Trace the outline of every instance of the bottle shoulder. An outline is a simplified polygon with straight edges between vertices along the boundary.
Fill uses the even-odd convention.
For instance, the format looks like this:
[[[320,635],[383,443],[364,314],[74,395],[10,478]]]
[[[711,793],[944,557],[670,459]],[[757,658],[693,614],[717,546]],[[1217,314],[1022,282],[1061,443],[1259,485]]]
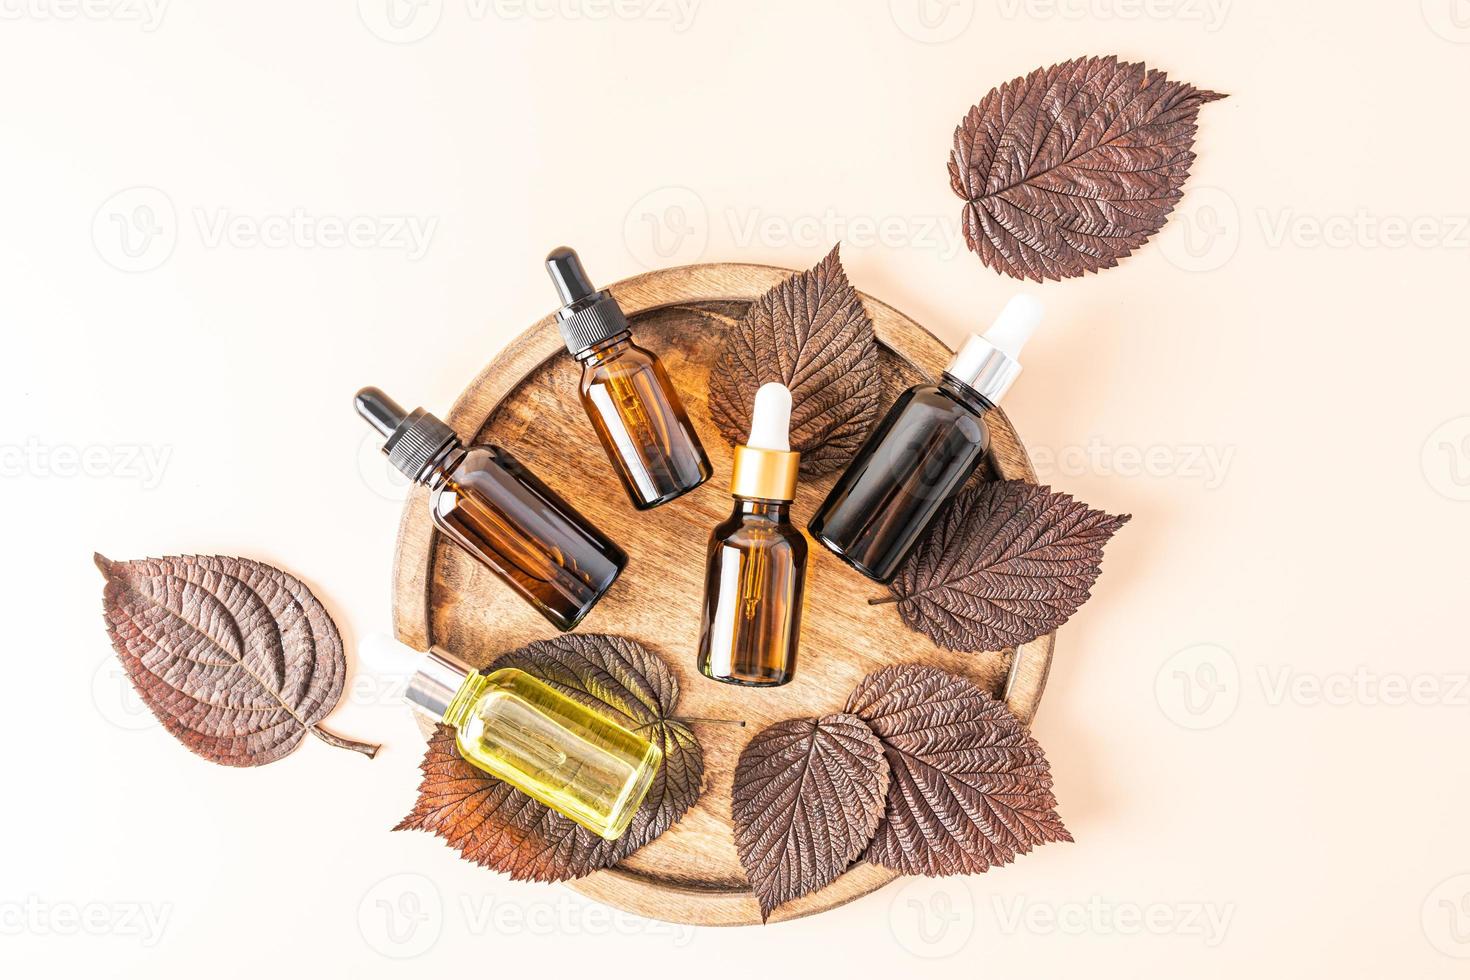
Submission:
[[[938,424],[960,422],[968,427],[974,426],[983,428],[987,406],[979,401],[968,398],[944,385],[927,383],[908,388],[894,403],[884,420],[889,424],[912,425],[922,423]]]
[[[807,549],[806,540],[800,529],[788,521],[776,520],[763,516],[747,514],[737,511],[713,530],[711,544],[742,550],[788,550],[795,557],[805,556]]]

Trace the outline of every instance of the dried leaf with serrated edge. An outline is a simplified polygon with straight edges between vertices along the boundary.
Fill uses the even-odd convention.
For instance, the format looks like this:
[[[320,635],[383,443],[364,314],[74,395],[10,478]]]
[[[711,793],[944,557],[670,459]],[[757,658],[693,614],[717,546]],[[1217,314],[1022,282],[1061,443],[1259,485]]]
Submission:
[[[664,752],[663,763],[630,827],[618,840],[605,840],[462,759],[456,748],[453,728],[438,726],[422,763],[423,777],[414,810],[393,829],[422,830],[441,837],[468,860],[521,880],[558,881],[579,878],[617,863],[665,831],[696,802],[703,782],[703,754],[688,726],[670,718],[680,696],[677,678],[658,656],[626,637],[594,634],[574,634],[536,642],[498,658],[489,669],[515,667],[535,676],[569,697],[654,740]]]
[[[845,707],[868,723],[881,740],[891,771],[885,814],[863,858],[902,873],[932,876],[979,873],[1007,863],[1041,843],[1073,840],[1056,813],[1049,766],[1040,747],[1007,708],[967,680],[935,668],[909,664],[886,667],[863,679]]]
[[[782,382],[792,392],[791,448],[801,452],[801,473],[809,477],[835,471],[849,462],[879,414],[882,387],[874,329],[840,262],[836,246],[814,269],[793,275],[750,305],[744,319],[727,333],[725,344],[709,379],[709,410],[721,433],[734,444],[742,444],[748,436],[755,393],[766,382]]]
[[[1031,640],[1060,626],[1085,602],[1100,571],[1103,546],[1131,515],[1111,516],[1044,487],[1019,481],[982,481],[965,488],[941,513],[889,586],[893,597],[869,602],[877,604],[897,601],[904,622],[946,648],[957,650],[998,650]]]
[[[344,739],[319,727],[338,702],[347,667],[340,635],[326,610],[302,581],[272,566],[238,557],[186,556],[115,562],[96,554],[93,559],[105,577],[104,614],[111,643],[139,696],[157,718],[187,748],[211,762],[233,766],[261,766],[291,753],[308,732],[329,744],[373,756],[379,746]]]
[[[763,920],[779,905],[819,889],[838,877],[867,846],[882,816],[889,778],[881,744],[864,721],[850,714],[831,714],[818,719],[803,718],[779,722],[758,733],[743,749],[734,775],[732,801],[734,833],[740,859],[758,899]]]
[[[949,167],[952,189],[964,200],[963,223],[966,241],[988,267],[1018,279],[1057,280],[1113,267],[1161,228],[1178,200],[1196,154],[1192,152],[1199,106],[1224,97],[1112,56],[1075,59],[1032,72],[990,91],[957,126]]]

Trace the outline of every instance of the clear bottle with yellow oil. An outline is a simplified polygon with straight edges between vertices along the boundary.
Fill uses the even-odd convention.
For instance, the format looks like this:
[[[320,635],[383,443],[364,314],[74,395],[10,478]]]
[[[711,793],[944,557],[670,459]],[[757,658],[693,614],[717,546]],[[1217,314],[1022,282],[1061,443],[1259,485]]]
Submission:
[[[800,454],[789,450],[790,393],[782,384],[765,384],[756,394],[750,438],[735,450],[731,490],[736,502],[731,517],[714,529],[708,547],[706,584],[697,665],[703,675],[722,682],[752,686],[774,686],[787,683],[793,675],[799,642],[807,548],[804,536],[790,521],[790,502],[794,498]]]
[[[659,506],[701,485],[713,470],[668,375],[657,356],[633,343],[627,320],[611,293],[594,288],[574,250],[562,246],[548,254],[545,265],[563,304],[556,317],[569,352],[583,365],[579,394],[586,413],[633,505],[640,510]]]
[[[434,720],[454,727],[461,757],[602,837],[615,840],[627,830],[663,762],[661,750],[646,738],[612,721],[521,670],[510,668],[481,673],[443,650],[431,648],[408,683],[405,698],[412,707]]]

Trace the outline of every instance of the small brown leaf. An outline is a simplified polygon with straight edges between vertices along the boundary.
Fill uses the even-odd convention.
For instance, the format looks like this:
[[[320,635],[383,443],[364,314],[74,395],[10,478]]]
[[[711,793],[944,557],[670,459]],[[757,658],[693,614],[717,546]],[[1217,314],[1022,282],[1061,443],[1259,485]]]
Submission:
[[[957,650],[997,650],[1032,640],[1062,625],[1090,596],[1090,590],[1100,572],[1103,546],[1131,515],[1111,516],[1044,487],[1017,481],[982,481],[965,488],[944,510],[889,586],[894,598],[870,601],[876,603],[896,601],[904,622],[946,648]]]
[[[272,566],[240,558],[193,556],[114,562],[98,555],[93,558],[105,577],[104,613],[110,640],[135,689],[158,720],[188,748],[211,762],[234,766],[261,766],[289,754],[309,732],[329,744],[373,756],[378,746],[347,740],[323,730],[318,723],[334,709],[343,689],[346,665],[340,634],[323,606],[300,580]]]
[[[949,166],[952,189],[966,201],[962,218],[967,243],[986,265],[1014,278],[1055,281],[1114,266],[1161,228],[1178,200],[1196,154],[1192,152],[1199,106],[1225,96],[1166,78],[1165,74],[1109,56],[1076,59],[1033,72],[990,91],[957,126]]]
[[[1049,767],[1042,750],[1008,709],[966,680],[932,667],[907,664],[885,668],[867,676],[850,697],[846,710],[864,719],[879,736],[892,772],[883,819],[863,858],[902,873],[932,876],[978,873],[1007,863],[1041,843],[1072,839],[1056,814]]]
[[[758,899],[764,921],[776,906],[822,888],[840,875],[867,846],[882,815],[890,776],[880,743],[866,723],[851,714],[833,714],[817,719],[794,719],[777,723],[757,734],[742,751],[734,777],[731,809],[739,857]]]
[[[835,248],[814,269],[793,275],[751,304],[743,320],[730,330],[709,382],[709,408],[713,419],[726,439],[739,445],[747,439],[755,393],[762,384],[781,381],[792,392],[791,447],[801,453],[802,475],[818,475],[838,470],[850,460],[878,416],[881,381],[874,329],[847,277]]]
[[[508,874],[515,880],[559,881],[579,878],[615,864],[664,832],[694,804],[703,784],[703,755],[689,727],[670,718],[680,696],[677,678],[658,656],[625,637],[591,634],[572,634],[534,643],[500,657],[489,669],[517,667],[626,727],[636,730],[658,743],[665,754],[662,765],[629,829],[617,841],[604,839],[460,758],[453,730],[439,725],[422,762],[423,779],[414,809],[394,830],[418,829],[440,836],[470,861]]]

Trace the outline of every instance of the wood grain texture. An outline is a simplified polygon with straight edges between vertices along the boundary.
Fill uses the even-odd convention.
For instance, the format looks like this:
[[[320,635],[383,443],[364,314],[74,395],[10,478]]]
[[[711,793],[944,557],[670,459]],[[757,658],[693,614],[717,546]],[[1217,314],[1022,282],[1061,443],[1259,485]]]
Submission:
[[[796,678],[787,686],[763,692],[704,679],[694,667],[708,534],[730,511],[731,448],[710,420],[706,400],[708,374],[717,357],[722,335],[751,302],[791,274],[791,269],[741,264],[711,264],[655,271],[611,285],[641,344],[661,356],[716,470],[708,484],[655,510],[638,513],[626,499],[575,395],[580,368],[566,352],[550,315],[513,341],[465,390],[445,419],[466,442],[490,442],[505,447],[627,550],[631,564],[579,630],[628,635],[659,653],[680,676],[683,717],[742,719],[747,727],[695,726],[705,753],[707,781],[701,800],[678,824],[622,864],[571,884],[582,894],[637,914],[668,921],[704,925],[759,924],[760,910],[741,868],[730,825],[731,781],[741,749],[755,733],[779,720],[838,712],[866,674],[893,663],[917,661],[962,674],[1004,700],[1028,725],[1042,696],[1054,644],[1054,633],[1008,651],[980,654],[945,651],[903,625],[893,605],[869,605],[867,599],[886,595],[885,588],[860,576],[812,542]],[[478,665],[556,631],[473,559],[434,532],[423,489],[416,488],[405,506],[395,559],[394,618],[397,637],[420,650],[435,643]],[[952,354],[937,338],[891,307],[862,294],[882,349],[885,407],[907,386],[938,375]],[[828,887],[778,908],[770,921],[796,918],[841,905],[893,881],[893,871],[859,862]],[[990,475],[1035,482],[1023,445],[999,409],[991,417]],[[802,483],[793,507],[794,522],[803,527],[835,479],[834,474]]]

